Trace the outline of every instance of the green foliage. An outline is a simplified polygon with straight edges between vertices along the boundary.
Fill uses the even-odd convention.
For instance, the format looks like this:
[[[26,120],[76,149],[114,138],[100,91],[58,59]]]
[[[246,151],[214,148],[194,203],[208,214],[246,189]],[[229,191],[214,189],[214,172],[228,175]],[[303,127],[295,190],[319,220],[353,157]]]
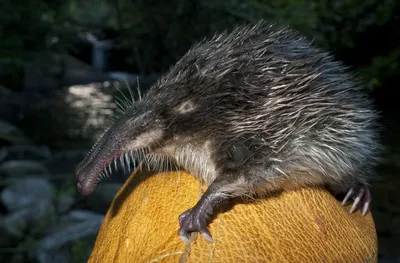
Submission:
[[[49,226],[56,221],[57,217],[60,216],[56,211],[44,215],[33,225],[21,226],[21,234],[18,236],[14,236],[10,241],[11,246],[7,248],[0,248],[0,262],[20,263],[21,262],[27,263],[32,262],[38,262],[34,259],[36,250],[39,240],[44,237],[44,235]],[[93,243],[93,240],[86,239],[75,242],[72,246],[72,256],[71,263],[76,263],[83,262],[88,258],[87,252]],[[73,197],[76,193],[76,188],[73,177],[66,177],[56,194],[54,202],[56,209],[60,197],[63,193]]]
[[[382,87],[383,85],[382,80],[389,79],[399,74],[400,68],[400,49],[392,51],[385,56],[377,56],[373,57],[371,62],[369,65],[362,67],[359,71],[361,76],[368,80],[367,87],[371,90],[378,87]]]
[[[86,262],[84,261],[88,259],[87,251],[90,251],[90,244],[94,242],[90,242],[87,240],[79,240],[73,243],[71,251],[72,256],[71,263],[77,263]]]
[[[262,18],[278,24],[288,24],[302,32],[323,48],[331,51],[339,58],[355,68],[371,88],[381,86],[399,70],[398,60],[400,56],[394,51],[399,49],[398,44],[388,48],[383,45],[375,48],[380,54],[363,50],[365,36],[371,36],[385,27],[395,19],[394,11],[400,8],[397,0],[340,0],[336,1],[326,0],[275,0],[271,1],[259,0],[242,1],[238,0],[221,1],[209,0],[172,0],[167,2],[160,0],[93,0],[83,1],[73,0],[65,1],[5,0],[0,3],[0,38],[6,40],[0,42],[0,81],[7,79],[6,85],[15,85],[20,81],[23,70],[23,62],[30,57],[42,52],[49,51],[63,52],[67,49],[71,50],[71,39],[76,39],[77,32],[99,32],[105,28],[118,30],[119,36],[116,42],[116,47],[122,50],[126,56],[122,64],[134,71],[144,74],[164,71],[177,60],[196,41],[215,32],[232,28],[235,24],[245,22],[254,23]]]
[[[292,27],[298,29],[324,49],[331,51],[340,59],[355,69],[370,88],[378,87],[398,71],[398,46],[391,47],[389,51],[383,46],[375,48],[382,51],[378,54],[369,52],[362,49],[365,43],[359,40],[374,33],[380,27],[385,27],[393,18],[394,9],[398,8],[398,3],[394,0],[344,0],[336,1],[324,0],[320,1],[304,0],[276,0],[272,1],[258,0],[252,0],[242,1],[238,0],[222,1],[207,0],[195,1],[174,0],[167,3],[160,0],[145,1],[109,0],[110,9],[113,13],[108,20],[109,26],[113,27],[121,33],[120,46],[129,52],[126,61],[127,65],[143,73],[164,71],[180,57],[195,41],[219,31],[232,28],[237,23],[254,23],[262,19],[279,24],[288,24]]]
[[[395,10],[400,7],[398,1],[392,0],[352,0],[334,1],[324,0],[313,3],[313,8],[318,20],[316,31],[319,37],[318,40],[327,50],[331,50],[337,57],[353,67],[359,74],[360,78],[366,82],[369,89],[381,87],[398,73],[400,69],[399,64],[399,51],[400,46],[396,45],[392,46],[383,39],[379,39],[380,31],[387,30],[386,34],[392,33],[395,38],[395,31],[391,32],[388,25],[394,18]]]
[[[383,25],[392,17],[392,11],[395,7],[395,0],[389,0],[380,1],[374,0],[360,0],[334,1],[324,0],[313,3],[313,8],[318,18],[319,22],[317,28],[320,33],[324,36],[324,42],[331,47],[338,45],[342,45],[354,47],[353,39],[355,33],[365,32],[370,27],[377,25]]]
[[[386,49],[384,43],[374,49],[378,54],[371,52],[367,49],[363,49],[366,44],[371,46],[371,42],[380,40],[374,38],[373,34],[379,31],[379,27],[383,28],[393,20],[395,10],[399,8],[399,4],[394,0],[343,0],[339,1],[323,0],[319,1],[305,0],[276,0],[272,1],[256,0],[248,1],[231,1],[214,3],[211,7],[217,10],[224,9],[233,16],[237,16],[254,23],[261,18],[279,24],[288,25],[299,30],[309,38],[314,40],[320,47],[331,52],[348,65],[353,67],[362,80],[366,82],[369,89],[380,87],[387,81],[397,75],[400,69],[399,63],[400,59],[399,52],[400,46],[396,45]],[[364,39],[367,34],[372,41],[365,43],[358,39]],[[213,2],[205,0],[201,2]]]
[[[64,180],[62,185],[56,196],[58,202],[59,197],[62,195],[74,196],[77,194],[77,190],[75,180],[75,178],[71,176],[69,177],[68,177]]]
[[[23,76],[24,64],[27,60],[33,59],[42,53],[51,51],[58,52],[64,52],[68,47],[68,39],[71,34],[71,28],[66,27],[63,23],[65,17],[61,11],[61,1],[55,1],[52,5],[45,1],[27,0],[2,0],[0,4],[0,43],[0,82],[5,85],[14,89],[19,86]]]
[[[10,242],[14,246],[7,248],[0,248],[0,261],[3,262],[17,263],[22,262],[27,263],[32,262],[36,262],[34,259],[34,255],[38,242],[38,240],[42,237],[44,232],[50,223],[55,222],[56,214],[52,213],[48,213],[41,218],[34,226],[26,226],[22,227],[21,235],[13,238]]]

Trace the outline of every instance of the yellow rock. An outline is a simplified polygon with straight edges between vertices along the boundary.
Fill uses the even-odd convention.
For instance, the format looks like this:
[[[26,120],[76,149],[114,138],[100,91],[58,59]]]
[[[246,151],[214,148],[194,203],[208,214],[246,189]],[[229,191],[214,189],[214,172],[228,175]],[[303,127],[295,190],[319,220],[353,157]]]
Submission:
[[[194,206],[204,189],[192,176],[183,172],[164,173],[153,175],[137,172],[132,174],[116,196],[106,216],[98,235],[89,263],[152,262],[266,262],[300,262],[371,263],[377,262],[377,238],[373,219],[370,212],[365,216],[361,216],[360,212],[349,214],[349,207],[342,207],[338,201],[323,189],[311,188],[287,192],[254,202],[237,204],[230,210],[219,214],[209,226],[215,242],[211,244],[199,235],[193,234],[189,243],[184,245],[177,233],[179,228],[178,217],[181,213]]]

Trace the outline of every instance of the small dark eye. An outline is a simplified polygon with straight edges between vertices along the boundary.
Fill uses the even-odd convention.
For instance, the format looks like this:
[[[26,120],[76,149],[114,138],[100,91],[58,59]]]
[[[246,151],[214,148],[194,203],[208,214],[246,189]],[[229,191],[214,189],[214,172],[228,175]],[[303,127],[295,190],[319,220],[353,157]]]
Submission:
[[[188,100],[190,101],[186,101],[179,105],[176,110],[181,113],[187,113],[193,111],[195,109],[195,105],[192,101]]]

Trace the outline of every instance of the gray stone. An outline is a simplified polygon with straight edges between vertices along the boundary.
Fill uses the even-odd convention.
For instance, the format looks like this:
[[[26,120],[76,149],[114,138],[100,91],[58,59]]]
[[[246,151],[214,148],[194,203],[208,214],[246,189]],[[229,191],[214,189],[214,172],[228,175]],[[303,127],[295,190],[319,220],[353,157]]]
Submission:
[[[36,254],[36,258],[38,262],[43,263],[55,263],[53,262],[60,263],[67,263],[71,262],[71,253],[69,248],[67,247],[64,247],[55,249],[51,250],[47,250],[45,251],[39,250]]]
[[[8,122],[0,120],[0,139],[5,140],[11,143],[20,144],[30,144],[31,142],[20,129]]]
[[[12,213],[8,213],[3,219],[1,223],[1,227],[8,235],[13,236],[19,237],[23,234],[22,233],[23,228],[27,226],[28,222],[28,218],[30,214],[30,209],[23,209]]]
[[[61,194],[59,197],[58,201],[57,210],[60,213],[64,213],[70,209],[73,204],[75,200],[74,198],[66,194]]]
[[[52,155],[50,150],[49,148],[45,146],[23,145],[13,145],[11,146],[2,148],[2,151],[5,152],[7,159],[16,160],[22,160],[43,161],[47,161],[51,160]],[[1,158],[0,156],[0,160],[1,162]]]
[[[56,223],[51,226],[47,231],[47,235],[37,243],[36,257],[40,263],[55,262],[53,261],[46,261],[48,258],[52,259],[53,252],[66,247],[70,247],[74,242],[90,238],[96,236],[104,218],[103,215],[83,210],[75,210],[58,219]],[[88,251],[89,256],[90,251]]]
[[[48,171],[46,167],[45,167],[40,163],[36,161],[26,160],[10,160],[12,161],[7,161],[1,164],[0,167],[0,174],[4,175],[4,176],[12,178],[16,177],[39,176],[43,176],[48,175]]]
[[[40,200],[31,206],[23,208],[13,212],[9,213],[3,218],[2,222],[2,226],[7,233],[12,236],[20,237],[22,235],[22,231],[25,227],[29,227],[35,225],[39,221],[43,219],[44,217],[52,215],[54,213],[54,209],[53,205],[50,200]]]
[[[55,194],[55,190],[54,186],[47,181],[41,178],[23,178],[13,180],[12,184],[3,190],[0,197],[2,202],[9,211],[17,211],[22,209],[26,207],[35,207],[43,205],[51,204]]]

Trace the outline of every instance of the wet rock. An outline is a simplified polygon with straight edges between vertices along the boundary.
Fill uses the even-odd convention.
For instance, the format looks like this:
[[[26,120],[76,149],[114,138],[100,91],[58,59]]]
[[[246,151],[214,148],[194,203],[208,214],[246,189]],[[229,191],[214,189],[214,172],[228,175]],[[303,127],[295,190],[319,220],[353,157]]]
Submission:
[[[47,219],[54,214],[55,208],[54,210],[53,200],[55,192],[54,188],[50,183],[43,179],[37,178],[25,178],[23,179],[18,179],[12,180],[12,183],[1,192],[0,198],[5,208],[11,213],[8,213],[3,217],[2,226],[7,234],[14,236],[21,236],[24,228],[33,226],[43,219]]]
[[[0,140],[4,140],[10,143],[17,144],[30,144],[31,142],[20,129],[8,122],[0,120]]]
[[[1,164],[0,167],[0,175],[1,175],[12,178],[19,177],[35,176],[42,177],[48,175],[48,171],[46,167],[40,163],[35,161],[27,160],[10,160],[12,161],[7,161]]]
[[[65,246],[53,249],[42,251],[36,253],[36,258],[38,262],[43,263],[55,263],[53,262],[59,263],[82,262],[87,262],[93,249],[94,242],[95,238],[90,239],[86,238],[81,240],[77,241]]]
[[[15,236],[18,237],[22,235],[22,231],[24,227],[28,224],[28,217],[30,216],[30,212],[32,212],[28,209],[22,209],[22,210],[7,214],[3,219],[1,223],[1,226],[7,235],[11,236]]]
[[[88,238],[96,236],[104,218],[103,215],[83,210],[74,210],[67,215],[63,216],[47,230],[47,234],[44,238],[40,240],[36,252],[36,257],[38,261],[42,263],[53,262],[55,261],[47,261],[51,256],[54,253],[67,246],[71,246],[75,242]],[[88,255],[91,252],[87,251]]]
[[[6,187],[2,192],[0,196],[2,202],[6,208],[10,211],[17,211],[27,207],[35,207],[44,205],[51,204],[55,194],[55,190],[54,186],[47,181],[43,179],[39,178],[25,178],[21,179],[15,179],[10,186]]]
[[[60,248],[46,251],[46,253],[38,253],[36,257],[37,261],[41,263],[55,263],[53,262],[62,263],[67,263],[72,262],[71,260],[71,256],[70,249],[67,247],[63,247],[65,248]]]
[[[4,155],[3,159],[12,160],[22,160],[43,161],[47,161],[51,160],[52,155],[50,150],[48,147],[44,146],[22,145],[14,145],[7,147],[3,147],[0,151],[0,161],[2,160],[1,157],[2,156]]]
[[[44,217],[48,217],[47,220],[50,220],[50,218],[54,213],[54,208],[52,203],[48,200],[38,200],[34,205],[20,209],[20,210],[9,213],[4,217],[2,223],[5,230],[8,235],[20,237],[22,234],[22,229],[33,226],[39,221],[43,219]]]
[[[61,194],[58,199],[57,210],[60,213],[64,213],[68,211],[71,207],[74,204],[75,200],[72,196],[65,194]]]
[[[103,182],[97,186],[95,190],[91,195],[87,197],[86,203],[90,209],[91,210],[101,213],[105,214],[109,208],[116,194],[122,186],[122,183],[109,183]]]
[[[40,244],[41,248],[48,249],[56,248],[61,246],[71,241],[75,240],[92,235],[97,235],[97,232],[104,218],[104,215],[86,210],[74,210],[66,215],[62,216],[52,225],[46,230],[47,236],[41,240]]]

